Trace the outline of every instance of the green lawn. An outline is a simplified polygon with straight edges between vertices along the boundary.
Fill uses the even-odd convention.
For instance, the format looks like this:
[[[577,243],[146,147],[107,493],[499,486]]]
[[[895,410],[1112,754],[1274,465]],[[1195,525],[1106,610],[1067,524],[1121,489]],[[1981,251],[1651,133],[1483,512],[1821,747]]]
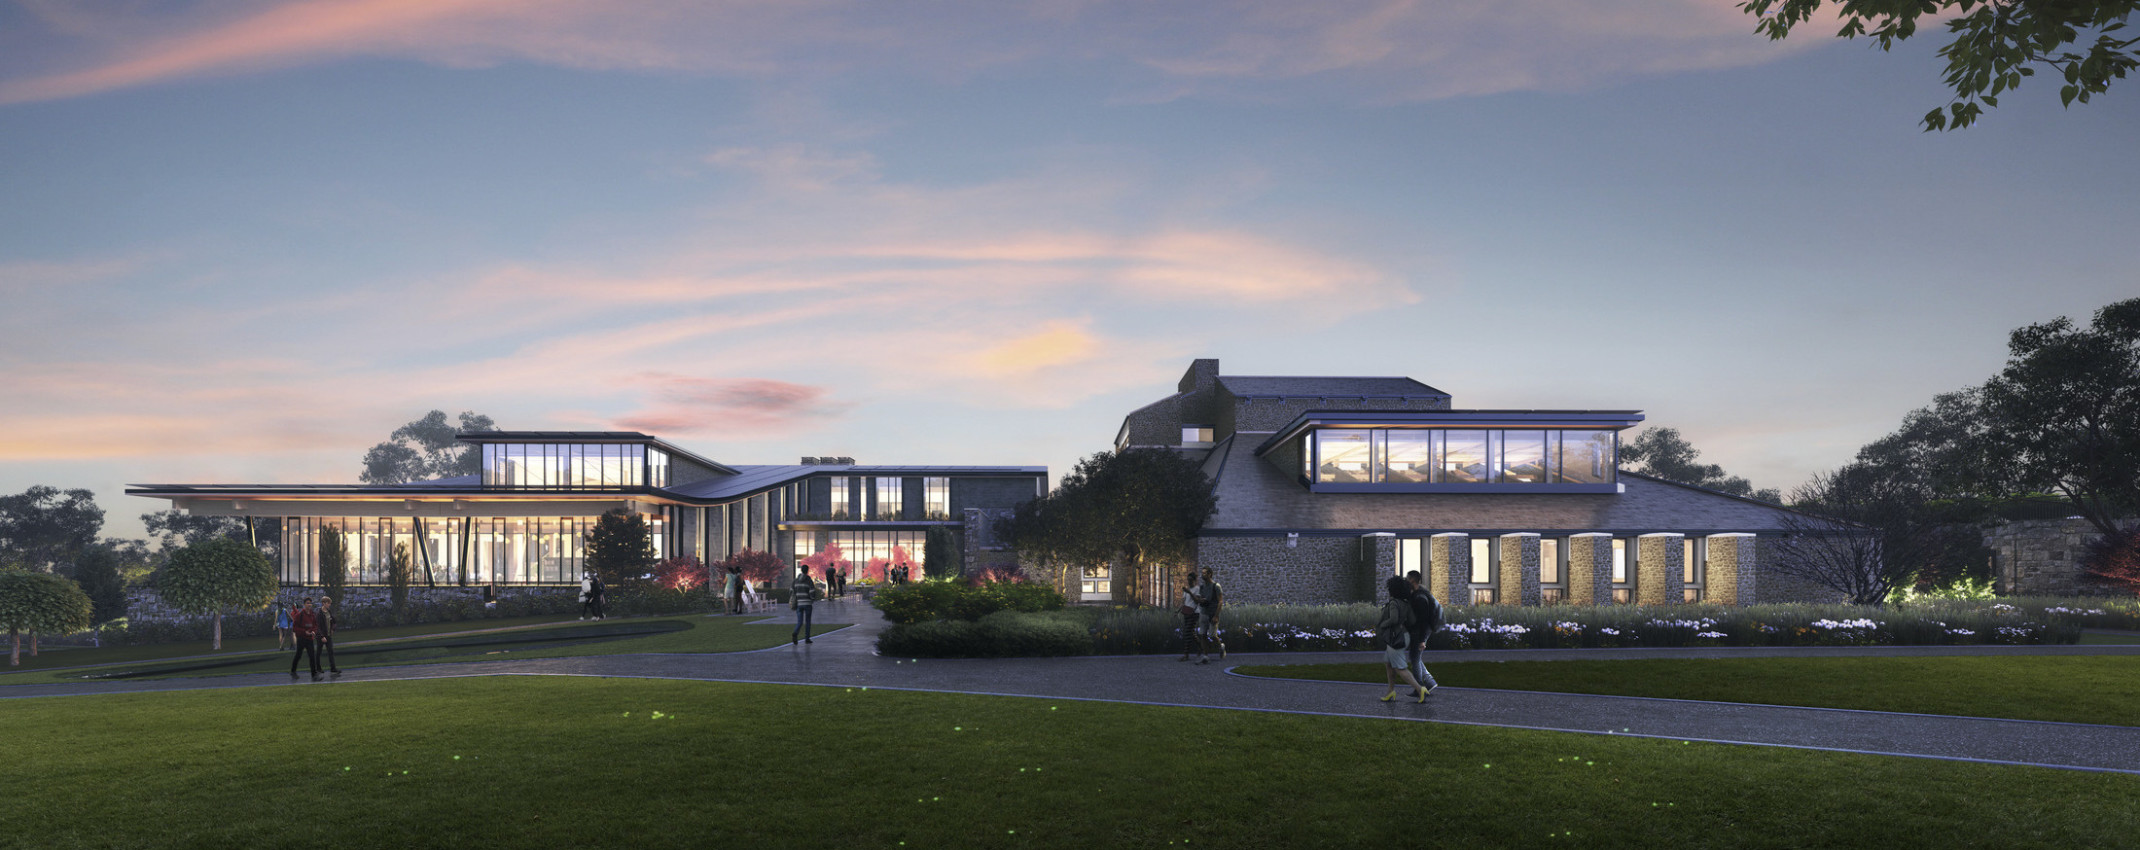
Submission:
[[[839,847],[1239,847],[1470,846],[1480,847],[2125,847],[2140,828],[2140,777],[1844,754],[1361,719],[905,692],[662,681],[509,677],[0,701],[9,741],[5,775],[17,779],[0,822],[0,847]]]
[[[337,660],[342,669],[403,664],[509,660],[607,654],[732,652],[766,648],[787,643],[794,625],[790,622],[751,622],[757,618],[687,616],[675,617],[612,619],[596,623],[571,621],[498,632],[437,634],[370,644],[356,644],[346,639],[336,649]],[[211,657],[195,657],[48,670],[0,677],[0,696],[6,685],[80,681],[86,679],[146,679],[289,671],[292,654],[271,649],[266,651],[230,652]],[[816,625],[813,633],[821,635],[843,627],[839,624]]]
[[[2140,726],[2140,657],[2036,656],[1987,657],[1673,659],[1548,661],[1484,661],[1432,664],[1429,669],[1441,685],[1464,687],[1602,694]],[[1238,672],[1258,676],[1384,683],[1384,668],[1378,663],[1242,666]]]

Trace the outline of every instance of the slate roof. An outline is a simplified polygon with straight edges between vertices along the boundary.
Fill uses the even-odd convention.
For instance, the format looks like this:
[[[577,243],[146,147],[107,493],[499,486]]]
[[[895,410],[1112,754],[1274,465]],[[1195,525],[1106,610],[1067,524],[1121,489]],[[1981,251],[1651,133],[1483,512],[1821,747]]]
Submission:
[[[1238,397],[1448,397],[1447,393],[1407,377],[1346,377],[1246,376],[1220,375],[1217,382]]]
[[[1398,493],[1314,493],[1298,483],[1295,476],[1254,455],[1256,440],[1236,440],[1229,443],[1216,485],[1218,509],[1202,531],[1207,535],[1263,531],[1353,530],[1361,531],[1580,532],[1646,533],[1667,531],[1712,533],[1773,531],[1781,529],[1790,510],[1621,470],[1619,479],[1626,492],[1616,494]]]

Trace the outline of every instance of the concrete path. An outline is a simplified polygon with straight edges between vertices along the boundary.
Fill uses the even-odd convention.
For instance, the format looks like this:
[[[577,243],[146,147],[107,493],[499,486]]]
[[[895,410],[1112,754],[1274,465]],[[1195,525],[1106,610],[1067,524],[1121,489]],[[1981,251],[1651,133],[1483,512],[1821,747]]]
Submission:
[[[1441,687],[1423,703],[1378,701],[1381,685],[1253,678],[1230,673],[1232,665],[1373,661],[1377,653],[1301,653],[1234,655],[1223,664],[1189,665],[1167,656],[1037,659],[914,660],[877,657],[873,645],[884,624],[873,609],[844,602],[823,607],[818,622],[854,622],[856,626],[816,638],[815,644],[727,654],[651,654],[352,669],[324,686],[373,681],[496,675],[569,675],[681,679],[954,692],[1376,718],[1855,752],[2140,774],[2140,728],[1640,698]],[[1528,650],[1428,653],[1429,668],[1438,660],[1557,660],[1566,658],[1995,655],[2140,655],[2140,645],[2033,647],[1730,648],[1659,650]],[[0,676],[0,698],[315,684],[269,674],[155,681],[7,686]]]

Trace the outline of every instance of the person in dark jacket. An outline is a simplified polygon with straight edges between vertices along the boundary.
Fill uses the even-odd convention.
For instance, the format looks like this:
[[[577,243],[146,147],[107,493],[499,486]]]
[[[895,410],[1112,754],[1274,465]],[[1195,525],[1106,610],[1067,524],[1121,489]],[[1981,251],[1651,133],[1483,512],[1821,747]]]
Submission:
[[[337,676],[341,674],[335,659],[334,646],[336,623],[332,608],[332,598],[324,595],[320,599],[319,608],[316,614],[317,632],[316,653],[324,654],[326,666],[331,676]]]
[[[1421,657],[1425,642],[1439,624],[1440,612],[1439,603],[1423,585],[1420,570],[1408,571],[1406,578],[1412,590],[1409,600],[1417,621],[1410,630],[1411,645],[1407,652],[1408,669],[1416,679],[1416,683],[1430,693],[1439,685],[1424,668]]]
[[[313,610],[311,597],[304,597],[298,609],[292,613],[292,629],[297,641],[297,648],[293,655],[290,677],[297,678],[299,660],[309,655],[311,676],[315,682],[322,678],[321,667],[317,649],[317,613]]]
[[[791,645],[795,644],[799,638],[802,643],[813,643],[811,636],[814,602],[821,594],[818,585],[811,579],[807,567],[798,568],[795,580],[791,584],[791,605],[796,612],[797,618],[796,627],[791,633]]]
[[[1376,629],[1377,638],[1383,645],[1386,682],[1390,688],[1380,700],[1387,702],[1395,698],[1395,683],[1400,679],[1415,690],[1418,701],[1423,702],[1427,691],[1413,676],[1408,666],[1407,649],[1411,642],[1411,630],[1416,616],[1410,601],[1412,586],[1403,576],[1391,576],[1385,584],[1389,598],[1384,604]]]

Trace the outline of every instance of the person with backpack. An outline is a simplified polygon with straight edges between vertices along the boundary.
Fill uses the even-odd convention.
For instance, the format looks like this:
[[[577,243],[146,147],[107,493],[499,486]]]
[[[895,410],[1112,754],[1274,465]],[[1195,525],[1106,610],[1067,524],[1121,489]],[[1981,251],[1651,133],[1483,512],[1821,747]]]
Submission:
[[[791,586],[791,605],[797,613],[797,623],[795,629],[791,634],[791,645],[795,644],[799,637],[802,643],[812,643],[811,634],[814,601],[822,595],[816,582],[812,580],[807,567],[800,567]]]
[[[1200,597],[1198,593],[1198,579],[1195,570],[1190,570],[1186,576],[1186,582],[1182,587],[1180,604],[1177,611],[1181,619],[1180,634],[1183,642],[1184,652],[1178,661],[1186,662],[1190,660],[1192,652],[1196,652],[1202,646],[1197,629],[1200,617]]]
[[[1422,654],[1426,641],[1442,622],[1442,613],[1440,604],[1422,584],[1422,576],[1419,570],[1408,571],[1406,578],[1412,590],[1409,600],[1417,621],[1410,631],[1411,644],[1407,653],[1408,663],[1407,668],[1413,675],[1417,683],[1429,694],[1438,687],[1437,681],[1423,668]]]
[[[1411,602],[1412,584],[1403,577],[1393,575],[1385,582],[1389,598],[1383,606],[1376,627],[1376,636],[1383,648],[1386,680],[1389,688],[1381,700],[1387,702],[1395,698],[1395,683],[1400,679],[1415,690],[1418,703],[1424,701],[1428,690],[1413,677],[1407,661],[1407,649],[1412,643],[1411,633],[1417,619]]]
[[[1199,664],[1209,663],[1208,648],[1216,644],[1219,659],[1224,660],[1226,656],[1226,648],[1220,637],[1218,623],[1222,605],[1222,589],[1211,568],[1205,567],[1202,571],[1202,575],[1198,590],[1199,608],[1199,635],[1201,643]]]

